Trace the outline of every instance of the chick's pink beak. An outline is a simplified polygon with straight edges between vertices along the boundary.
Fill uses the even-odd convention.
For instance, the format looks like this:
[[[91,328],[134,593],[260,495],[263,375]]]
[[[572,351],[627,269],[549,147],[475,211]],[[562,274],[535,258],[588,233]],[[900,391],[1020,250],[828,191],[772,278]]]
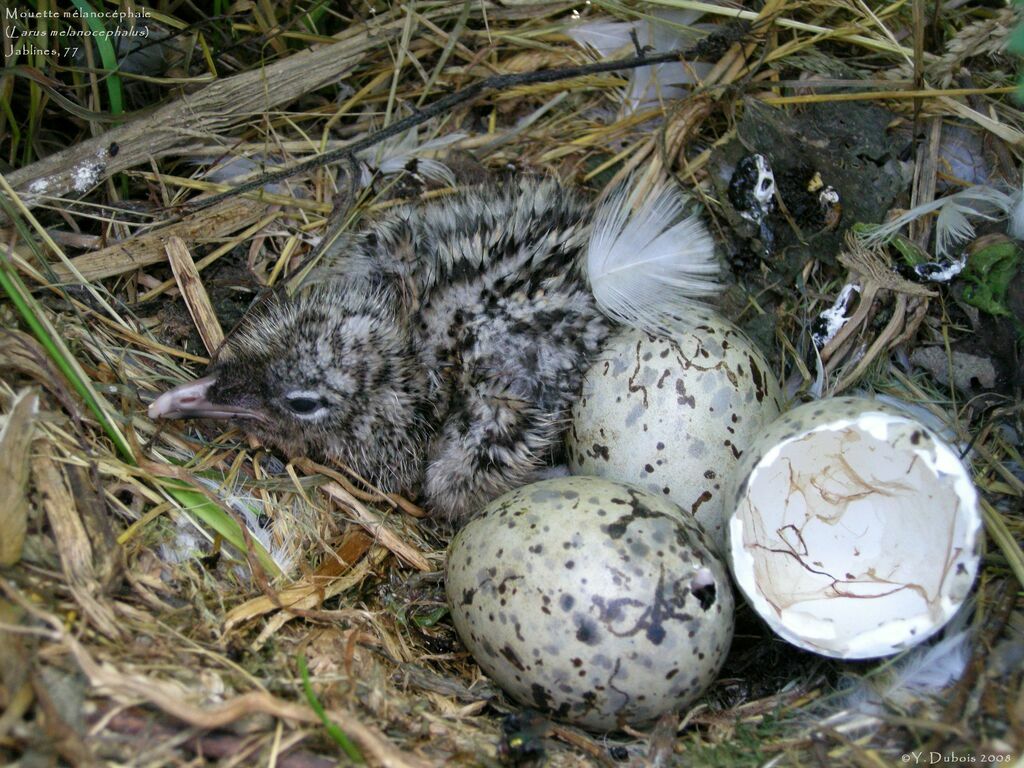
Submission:
[[[214,418],[237,418],[264,419],[263,415],[251,409],[211,402],[208,398],[209,389],[216,381],[215,377],[208,376],[179,386],[160,395],[148,406],[148,414],[151,419]]]

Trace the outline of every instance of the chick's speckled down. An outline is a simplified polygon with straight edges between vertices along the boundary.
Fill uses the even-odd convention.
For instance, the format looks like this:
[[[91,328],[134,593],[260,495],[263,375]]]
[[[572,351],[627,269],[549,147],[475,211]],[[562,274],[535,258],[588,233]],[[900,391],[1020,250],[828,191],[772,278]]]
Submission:
[[[422,496],[431,512],[455,520],[465,519],[503,491],[530,481],[559,444],[584,371],[606,335],[609,323],[598,310],[583,273],[591,210],[574,193],[550,179],[526,179],[500,187],[487,185],[422,205],[396,207],[358,233],[341,237],[326,253],[322,265],[293,297],[272,299],[249,314],[227,342],[204,378],[161,396],[151,408],[151,415],[235,417],[251,435],[290,454],[342,462],[386,491]]]

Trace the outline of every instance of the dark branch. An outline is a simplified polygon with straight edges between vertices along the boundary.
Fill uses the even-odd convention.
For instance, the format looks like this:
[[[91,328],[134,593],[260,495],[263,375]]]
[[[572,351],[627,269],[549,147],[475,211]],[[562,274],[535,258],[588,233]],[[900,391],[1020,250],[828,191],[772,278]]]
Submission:
[[[441,98],[421,110],[345,146],[322,154],[286,169],[266,174],[226,191],[186,204],[184,213],[192,213],[204,209],[232,196],[239,195],[346,158],[351,162],[356,154],[389,138],[400,134],[464,103],[472,101],[486,93],[526,85],[552,82],[619,70],[628,70],[682,59],[698,57],[707,51],[714,50],[714,41],[738,39],[746,29],[746,25],[738,25],[734,30],[712,35],[689,49],[650,55],[641,51],[639,55],[611,61],[530,72],[494,76],[481,80]]]

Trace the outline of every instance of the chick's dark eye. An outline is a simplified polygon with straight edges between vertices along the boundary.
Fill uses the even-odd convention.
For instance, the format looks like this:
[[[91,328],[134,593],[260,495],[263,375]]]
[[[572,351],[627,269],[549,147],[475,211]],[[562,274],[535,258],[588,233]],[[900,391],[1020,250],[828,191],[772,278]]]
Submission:
[[[286,401],[290,410],[297,414],[304,415],[312,414],[323,406],[321,399],[300,396],[301,397],[289,397]]]

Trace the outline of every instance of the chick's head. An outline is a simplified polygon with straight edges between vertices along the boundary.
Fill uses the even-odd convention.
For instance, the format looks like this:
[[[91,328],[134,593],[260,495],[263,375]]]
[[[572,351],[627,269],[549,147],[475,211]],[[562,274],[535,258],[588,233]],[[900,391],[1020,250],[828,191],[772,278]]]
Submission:
[[[203,377],[161,394],[149,407],[150,418],[215,418],[236,421],[246,432],[292,456],[333,457],[345,454],[344,442],[373,439],[374,425],[412,420],[423,390],[417,384],[407,324],[386,290],[364,286],[354,291],[342,285],[321,285],[308,290],[293,298],[273,298],[249,313],[226,341]]]

